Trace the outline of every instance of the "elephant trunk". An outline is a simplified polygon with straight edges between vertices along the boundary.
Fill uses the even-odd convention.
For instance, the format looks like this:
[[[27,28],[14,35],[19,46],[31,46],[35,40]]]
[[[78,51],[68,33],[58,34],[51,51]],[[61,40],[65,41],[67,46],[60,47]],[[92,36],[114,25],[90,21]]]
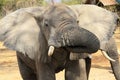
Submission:
[[[79,53],[94,53],[95,52],[100,48],[100,44],[98,38],[92,33],[85,29],[81,28],[80,28],[76,30],[72,36],[74,36],[74,38],[72,37],[74,39],[70,39],[70,43],[72,43],[72,45],[68,45],[68,49],[72,52]]]
[[[81,28],[78,26],[69,25],[69,26],[64,27],[59,31],[57,31],[57,33],[49,39],[48,44],[50,46],[59,47],[57,48],[62,47],[64,47],[70,51],[70,52],[79,53],[93,53],[97,51],[100,47],[100,44],[98,39],[94,34],[89,31],[85,29]],[[47,53],[50,54],[52,53]],[[52,50],[51,52],[53,52]]]

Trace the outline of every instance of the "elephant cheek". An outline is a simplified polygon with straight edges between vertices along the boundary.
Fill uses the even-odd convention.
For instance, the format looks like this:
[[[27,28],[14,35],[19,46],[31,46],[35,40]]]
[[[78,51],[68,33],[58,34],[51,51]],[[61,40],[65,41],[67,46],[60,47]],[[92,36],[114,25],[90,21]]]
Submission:
[[[61,47],[61,42],[60,44],[61,40],[60,42],[60,36],[59,34],[58,36],[59,32],[56,33],[56,29],[55,28],[51,28],[48,41],[48,46],[53,46],[58,48]]]

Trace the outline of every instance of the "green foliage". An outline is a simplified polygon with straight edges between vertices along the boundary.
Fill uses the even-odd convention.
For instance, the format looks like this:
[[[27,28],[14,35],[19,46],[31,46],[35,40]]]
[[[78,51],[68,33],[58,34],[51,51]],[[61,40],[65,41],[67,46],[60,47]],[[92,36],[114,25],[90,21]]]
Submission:
[[[8,4],[10,2],[16,2],[18,0],[0,0],[0,3],[4,5]]]
[[[6,15],[6,11],[13,11],[17,9],[26,7],[39,6],[45,6],[49,4],[45,2],[47,1],[45,0],[0,0],[0,18],[2,14],[2,16]],[[68,5],[73,4],[79,4],[82,3],[80,2],[84,0],[61,0],[63,2],[61,3],[70,4]]]
[[[5,4],[4,0],[0,0],[0,11],[3,5],[4,7],[4,2]]]
[[[82,2],[82,0],[62,0],[63,3],[70,5],[77,4],[81,4]]]

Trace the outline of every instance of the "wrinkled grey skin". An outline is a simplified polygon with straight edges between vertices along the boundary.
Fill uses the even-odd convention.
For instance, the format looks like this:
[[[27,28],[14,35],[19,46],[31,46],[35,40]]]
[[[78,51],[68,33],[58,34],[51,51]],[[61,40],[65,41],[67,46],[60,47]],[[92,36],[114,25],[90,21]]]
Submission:
[[[116,80],[120,80],[120,75],[119,77],[120,71],[120,66],[119,57],[116,44],[114,38],[111,38],[107,43],[105,46],[106,47],[100,47],[100,51],[101,49],[105,51],[106,51],[109,56],[110,57],[116,61],[114,62],[110,61],[111,67],[113,72],[116,79]],[[85,74],[83,75],[87,75],[87,78],[89,76],[89,72],[91,67],[91,58],[88,57],[86,58],[82,57],[85,59],[82,59],[83,61],[82,60],[81,65],[84,64],[85,64],[87,65],[82,68],[86,67],[86,74],[84,71]],[[84,8],[79,5],[75,6],[73,6],[74,8],[72,9],[76,9],[76,10],[78,14],[78,15],[82,13],[80,9],[83,8],[81,9],[86,9]],[[81,56],[82,55],[76,54],[72,54],[71,59],[74,60],[75,60],[80,58],[81,59]],[[91,33],[93,29],[93,33],[97,34],[94,32],[96,29],[97,28],[91,28],[90,31],[91,29]],[[87,27],[84,26],[80,26],[86,29],[90,27],[87,26]],[[87,12],[90,14],[94,15],[94,14]],[[85,53],[85,57],[87,56]],[[104,33],[104,30],[103,31]]]
[[[100,9],[101,12],[106,11],[102,13],[106,13],[107,17],[112,17],[108,19],[107,20],[103,19],[101,17],[102,15],[100,17],[101,19],[96,20],[97,19],[93,18],[90,19],[95,20],[100,24],[101,25],[102,25],[106,23],[106,25],[101,27],[101,29],[105,30],[107,32],[100,32],[96,34],[86,29],[81,28],[81,26],[85,26],[84,24],[88,22],[83,22],[82,21],[83,25],[78,26],[80,25],[77,23],[77,19],[79,18],[75,11],[74,11],[70,8],[68,6],[62,5],[54,5],[47,8],[44,10],[41,8],[36,8],[24,9],[18,10],[12,13],[0,20],[0,40],[3,41],[5,46],[16,51],[17,53],[18,62],[20,70],[21,75],[23,79],[24,80],[55,80],[55,73],[56,73],[64,69],[65,69],[65,80],[85,80],[87,79],[86,75],[83,75],[83,71],[84,73],[86,69],[84,69],[85,63],[82,67],[80,64],[85,60],[70,60],[70,55],[73,53],[80,53],[82,56],[82,53],[92,53],[97,51],[101,46],[103,47],[113,34],[116,25],[116,21],[117,19],[114,14],[110,12],[103,9]],[[49,46],[54,46],[55,48],[54,54],[52,56],[48,56],[48,52]],[[82,19],[90,18],[91,17],[84,15],[83,14]],[[107,21],[104,23],[98,20]],[[112,25],[109,27],[105,27],[110,25],[110,21]],[[91,23],[96,26],[98,26],[94,23]],[[85,76],[86,77],[81,77],[81,76]],[[81,20],[79,20],[80,24]],[[105,37],[102,35],[106,35]],[[93,12],[94,14],[94,9]]]

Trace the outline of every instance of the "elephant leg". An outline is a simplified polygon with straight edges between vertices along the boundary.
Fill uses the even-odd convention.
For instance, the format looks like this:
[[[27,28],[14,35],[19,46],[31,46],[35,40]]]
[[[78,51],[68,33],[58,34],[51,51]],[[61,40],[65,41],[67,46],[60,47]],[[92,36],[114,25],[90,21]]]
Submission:
[[[37,80],[36,74],[35,74],[33,70],[24,63],[18,55],[17,56],[18,64],[21,76],[22,76],[23,80]],[[19,54],[19,53],[18,52],[18,54]]]
[[[36,62],[37,76],[38,80],[55,80],[55,70],[53,65],[51,64],[53,63],[44,63],[37,61],[39,62]]]
[[[91,67],[91,58],[87,57],[86,59],[85,57],[86,69],[87,79],[89,79],[89,75]]]
[[[68,61],[66,65],[65,72],[65,80],[87,80],[86,70],[85,59],[80,59],[78,60]]]
[[[107,45],[106,49],[108,50],[106,50],[108,55],[116,61],[114,62],[110,61],[111,66],[115,77],[117,79],[115,80],[120,80],[120,68],[119,55],[117,51],[117,47],[113,38],[111,38],[111,39]]]

